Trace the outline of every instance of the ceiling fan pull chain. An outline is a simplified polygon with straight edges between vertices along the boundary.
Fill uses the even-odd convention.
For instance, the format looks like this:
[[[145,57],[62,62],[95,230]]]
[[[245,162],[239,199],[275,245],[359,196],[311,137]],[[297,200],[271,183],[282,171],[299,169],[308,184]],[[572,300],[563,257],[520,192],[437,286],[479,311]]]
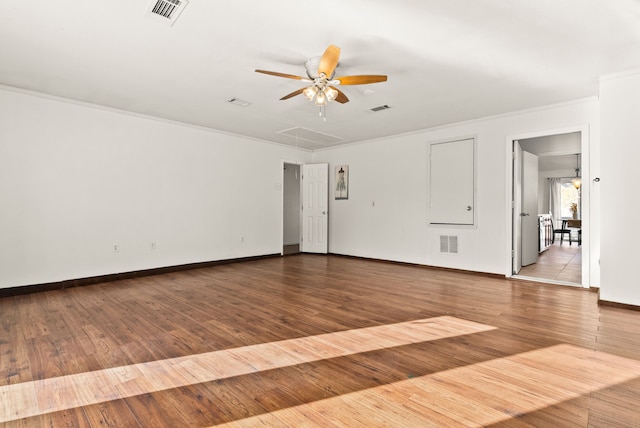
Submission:
[[[326,121],[326,116],[325,107],[327,107],[323,105],[321,106],[320,107],[319,116],[322,118],[325,123]]]

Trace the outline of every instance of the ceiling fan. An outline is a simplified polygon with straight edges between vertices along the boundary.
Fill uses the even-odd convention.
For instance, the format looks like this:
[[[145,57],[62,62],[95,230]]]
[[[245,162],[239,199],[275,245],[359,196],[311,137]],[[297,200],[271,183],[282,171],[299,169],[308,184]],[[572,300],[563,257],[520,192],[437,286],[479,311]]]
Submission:
[[[322,117],[324,112],[323,108],[329,102],[334,100],[343,104],[349,101],[348,97],[335,86],[342,85],[356,85],[383,82],[387,80],[387,75],[365,75],[334,77],[336,68],[340,57],[340,48],[334,45],[330,45],[325,51],[321,57],[311,58],[304,63],[306,71],[308,77],[304,77],[288,74],[257,69],[256,72],[275,76],[298,80],[312,84],[308,87],[302,88],[284,96],[279,100],[285,100],[293,97],[302,94],[310,101],[315,101],[315,105],[319,106],[321,110],[320,114]]]

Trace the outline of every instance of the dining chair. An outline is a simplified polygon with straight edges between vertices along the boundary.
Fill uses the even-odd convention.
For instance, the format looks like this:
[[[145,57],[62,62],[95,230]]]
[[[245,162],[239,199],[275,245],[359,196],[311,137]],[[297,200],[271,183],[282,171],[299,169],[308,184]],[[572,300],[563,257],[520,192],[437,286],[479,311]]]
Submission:
[[[567,228],[566,228],[565,224],[566,220],[561,220],[562,227],[558,229],[555,228],[553,218],[551,218],[551,224],[553,232],[553,236],[552,243],[555,243],[555,238],[558,233],[560,234],[560,245],[564,244],[563,243],[564,238],[565,234],[567,234],[569,238],[569,242],[571,246],[572,241],[571,234],[571,230]]]

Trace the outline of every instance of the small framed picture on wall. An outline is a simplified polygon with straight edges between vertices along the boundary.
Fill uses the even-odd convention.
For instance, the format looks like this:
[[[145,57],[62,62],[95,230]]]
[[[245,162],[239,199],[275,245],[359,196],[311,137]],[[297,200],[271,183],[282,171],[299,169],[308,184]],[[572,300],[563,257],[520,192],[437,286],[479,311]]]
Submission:
[[[339,165],[335,167],[335,200],[344,200],[348,199],[349,179],[349,165]]]

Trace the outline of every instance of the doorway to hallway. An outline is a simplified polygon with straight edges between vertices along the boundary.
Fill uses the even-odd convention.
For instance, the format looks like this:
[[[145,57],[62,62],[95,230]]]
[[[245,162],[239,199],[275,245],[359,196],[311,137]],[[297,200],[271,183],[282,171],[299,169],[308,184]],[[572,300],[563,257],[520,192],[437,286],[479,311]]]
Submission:
[[[585,282],[582,253],[589,248],[583,248],[578,241],[578,234],[582,235],[582,229],[569,231],[574,239],[570,242],[567,235],[556,232],[571,219],[577,217],[580,224],[587,208],[581,204],[580,196],[583,189],[578,187],[577,207],[571,207],[570,198],[562,197],[565,182],[571,183],[571,179],[581,175],[581,169],[575,164],[582,152],[583,141],[582,130],[559,134],[545,135],[513,140],[512,221],[512,267],[511,272],[514,277],[571,285],[581,286],[588,283],[588,277]],[[535,158],[536,162],[528,162],[529,158]],[[570,186],[575,194],[576,188]]]
[[[301,252],[307,253],[328,254],[328,186],[329,180],[327,163],[311,164],[295,164],[283,162],[283,242],[282,254],[295,254]]]
[[[283,174],[283,242],[282,255],[296,254],[300,252],[301,228],[301,186],[300,182],[301,178],[300,164],[284,163]]]

